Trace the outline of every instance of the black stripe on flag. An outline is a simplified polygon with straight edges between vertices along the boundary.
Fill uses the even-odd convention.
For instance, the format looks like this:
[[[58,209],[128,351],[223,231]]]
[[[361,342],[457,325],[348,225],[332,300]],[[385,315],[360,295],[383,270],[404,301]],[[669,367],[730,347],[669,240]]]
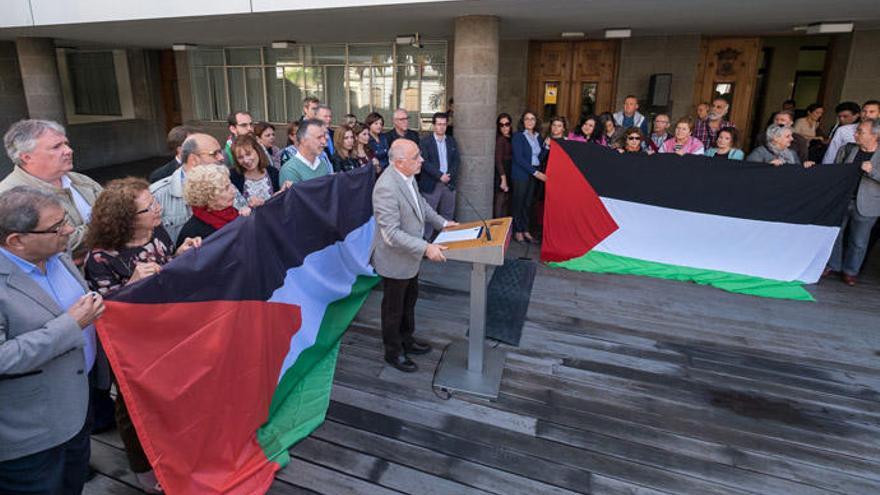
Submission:
[[[363,167],[356,170],[301,182],[254,210],[251,216],[238,219],[216,232],[200,247],[165,265],[159,274],[122,289],[111,298],[116,301],[146,303],[195,302],[219,300],[268,300],[276,289],[281,286],[288,270],[300,266],[308,255],[345,239],[348,234],[362,226],[372,218],[372,192],[375,176],[372,167]]]
[[[755,220],[829,226],[839,226],[846,207],[859,178],[858,165],[816,165],[809,169],[791,165],[776,167],[766,164],[718,159],[700,156],[680,156],[673,154],[623,154],[594,144],[571,141],[557,141],[562,146],[553,149],[566,152],[599,196],[681,210]]]

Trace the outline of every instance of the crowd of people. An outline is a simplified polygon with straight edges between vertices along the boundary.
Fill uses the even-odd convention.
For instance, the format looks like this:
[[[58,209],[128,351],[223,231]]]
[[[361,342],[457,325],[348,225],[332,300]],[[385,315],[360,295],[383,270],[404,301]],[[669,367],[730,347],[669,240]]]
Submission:
[[[302,117],[286,125],[286,146],[276,146],[276,128],[270,123],[254,122],[249,111],[232,111],[227,120],[229,136],[224,145],[207,133],[184,125],[173,128],[167,138],[174,158],[151,173],[148,180],[130,177],[111,181],[104,186],[73,170],[73,152],[63,126],[46,120],[21,120],[6,131],[3,144],[15,168],[0,183],[0,275],[0,374],[0,394],[7,402],[0,410],[0,427],[0,493],[23,493],[30,490],[80,492],[85,479],[89,452],[88,436],[100,414],[97,397],[108,397],[112,376],[92,326],[104,311],[103,298],[125,286],[156,274],[174,257],[192,249],[239,216],[248,216],[271,198],[304,181],[369,166],[379,176],[373,198],[380,232],[374,264],[386,280],[382,314],[386,361],[403,372],[417,369],[410,356],[428,352],[431,347],[412,338],[419,261],[423,257],[443,262],[443,247],[430,242],[435,230],[453,224],[457,181],[462,162],[448,113],[436,112],[424,136],[411,128],[407,110],[395,109],[388,132],[382,114],[372,112],[361,122],[347,114],[342,125],[332,128],[332,108],[310,96],[303,101]],[[837,124],[827,133],[821,128],[822,105],[810,105],[798,120],[790,109],[777,112],[748,156],[739,146],[741,137],[734,122],[727,120],[729,105],[723,97],[699,106],[695,115],[673,121],[667,113],[654,115],[650,125],[634,96],[626,97],[621,111],[582,118],[572,130],[562,116],[549,119],[546,135],[536,112],[526,111],[516,121],[506,112],[496,118],[494,216],[513,215],[513,239],[523,243],[536,241],[530,226],[536,196],[548,179],[544,169],[553,140],[587,141],[622,153],[705,155],[716,160],[745,160],[777,166],[812,166],[816,163],[857,163],[863,174],[851,200],[825,274],[839,273],[847,284],[855,285],[872,229],[880,213],[880,103],[871,99],[860,106],[848,101],[836,106]],[[121,393],[115,400],[115,418],[133,471],[146,493],[162,493],[130,419]],[[406,218],[393,213],[407,208]]]
[[[748,154],[740,147],[741,137],[735,123],[728,120],[729,104],[722,96],[696,106],[696,115],[680,117],[672,128],[670,115],[663,113],[655,114],[649,131],[648,118],[640,113],[638,99],[632,95],[625,97],[622,111],[583,117],[572,130],[564,117],[551,117],[545,137],[541,135],[542,126],[537,113],[526,110],[519,119],[516,132],[512,130],[513,120],[508,113],[501,113],[496,121],[494,216],[513,215],[514,239],[519,242],[532,242],[535,237],[529,222],[538,217],[534,208],[547,176],[544,172],[552,140],[569,140],[593,143],[622,153],[646,154],[663,153],[706,156],[714,159],[756,162],[778,167],[791,165],[809,168],[818,163],[857,163],[863,176],[849,206],[835,248],[824,275],[838,275],[848,285],[853,286],[868,249],[872,229],[880,213],[880,153],[876,153],[877,140],[880,135],[880,101],[870,99],[860,106],[853,102],[843,102],[835,108],[838,118],[833,128],[826,134],[820,125],[825,108],[817,103],[809,105],[802,116],[796,119],[792,101],[787,101],[783,109],[774,113],[765,130],[758,134],[755,145]]]

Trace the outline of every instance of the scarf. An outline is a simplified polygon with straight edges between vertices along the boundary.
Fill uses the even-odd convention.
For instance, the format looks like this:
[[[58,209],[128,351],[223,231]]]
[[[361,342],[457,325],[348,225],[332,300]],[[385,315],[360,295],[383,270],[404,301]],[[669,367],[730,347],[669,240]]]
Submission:
[[[234,208],[230,206],[222,210],[210,210],[205,207],[192,207],[193,215],[197,218],[217,229],[221,228],[239,216],[238,211]]]

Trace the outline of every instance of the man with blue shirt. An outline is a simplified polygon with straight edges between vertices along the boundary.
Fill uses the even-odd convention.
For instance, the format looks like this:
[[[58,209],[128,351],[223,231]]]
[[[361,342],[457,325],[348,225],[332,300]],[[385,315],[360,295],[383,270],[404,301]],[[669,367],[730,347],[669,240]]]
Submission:
[[[447,113],[437,112],[432,117],[433,132],[420,140],[420,151],[424,161],[418,178],[419,190],[431,207],[444,218],[453,219],[455,204],[455,183],[460,163],[460,157],[455,138],[447,135],[448,117]],[[427,223],[425,235],[426,239],[430,238],[434,231],[431,225]]]
[[[81,494],[87,474],[90,450],[91,412],[89,406],[89,379],[100,363],[93,323],[105,311],[101,295],[87,291],[86,283],[65,251],[74,229],[62,204],[54,195],[32,187],[20,186],[0,194],[0,406],[0,492],[5,495],[32,494]]]

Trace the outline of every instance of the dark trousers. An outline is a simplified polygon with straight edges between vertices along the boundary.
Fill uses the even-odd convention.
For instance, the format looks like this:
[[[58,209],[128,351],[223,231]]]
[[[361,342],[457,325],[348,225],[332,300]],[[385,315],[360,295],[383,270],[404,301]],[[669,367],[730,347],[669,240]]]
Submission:
[[[394,357],[399,356],[403,349],[403,345],[412,343],[415,329],[415,317],[414,310],[418,295],[418,274],[414,277],[409,279],[399,279],[383,278],[383,297],[381,305],[381,321],[383,336],[383,341],[386,357]]]
[[[144,473],[153,470],[139,440],[138,436],[129,414],[121,392],[118,392],[115,404],[115,415],[118,433],[124,445],[130,468],[135,473]]]
[[[514,233],[524,233],[529,231],[529,220],[533,203],[533,199],[536,179],[531,177],[526,180],[512,180],[512,205],[513,227]]]
[[[90,452],[90,434],[92,430],[93,412],[90,404],[85,423],[79,432],[74,437],[62,444],[21,458],[0,462],[0,494],[7,495],[80,495],[88,476]]]

